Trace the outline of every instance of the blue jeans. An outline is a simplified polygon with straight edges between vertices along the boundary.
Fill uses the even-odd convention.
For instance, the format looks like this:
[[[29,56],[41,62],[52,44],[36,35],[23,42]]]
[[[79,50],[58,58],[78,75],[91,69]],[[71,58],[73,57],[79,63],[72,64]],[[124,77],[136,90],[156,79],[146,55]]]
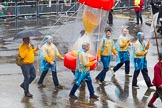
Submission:
[[[141,25],[143,23],[142,16],[142,12],[136,12],[136,14],[137,24],[139,24],[139,19],[141,21]]]
[[[22,85],[24,89],[24,93],[29,93],[29,84],[35,79],[36,75],[36,73],[35,68],[33,64],[25,64],[21,66],[21,68],[24,78],[24,83],[23,81]]]
[[[90,76],[90,72],[85,72],[85,74],[83,74],[79,75],[79,76],[76,82],[73,86],[70,92],[70,95],[74,95],[76,91],[82,82],[85,80],[87,84],[89,92],[90,92],[90,96],[93,96],[94,94],[94,89],[92,83],[91,77]],[[80,71],[80,73],[81,73],[81,72]]]
[[[106,73],[109,69],[110,62],[111,60],[111,56],[101,56],[101,61],[103,65],[103,70],[97,75],[96,79],[101,81],[101,82],[105,80]]]
[[[43,70],[44,70],[42,73],[38,82],[38,84],[42,84],[45,77],[49,70],[50,68],[52,72],[52,74],[53,82],[56,87],[57,85],[58,87],[59,83],[56,70],[56,62],[54,62],[54,65],[52,65],[48,63],[46,63]]]

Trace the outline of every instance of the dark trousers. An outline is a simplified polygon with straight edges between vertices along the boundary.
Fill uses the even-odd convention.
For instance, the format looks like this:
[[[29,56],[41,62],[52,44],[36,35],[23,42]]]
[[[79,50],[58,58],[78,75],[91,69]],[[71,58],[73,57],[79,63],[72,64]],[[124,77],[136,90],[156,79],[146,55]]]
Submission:
[[[94,89],[92,84],[92,80],[85,80],[87,84],[88,89],[90,93],[90,96],[93,96],[94,94]],[[76,91],[80,85],[74,84],[70,92],[70,95],[74,95]]]
[[[136,12],[136,16],[137,24],[139,24],[139,19],[141,22],[141,24],[143,24],[142,13],[143,12]]]
[[[145,69],[141,70],[143,77],[147,85],[147,87],[153,86],[152,85],[149,75],[148,77],[148,71],[145,67]],[[134,73],[132,82],[132,86],[136,86],[137,84],[137,79],[140,72],[140,70],[135,70]]]
[[[59,84],[57,76],[57,72],[53,72],[52,70],[52,76],[54,85],[56,86],[60,85]],[[48,72],[48,69],[47,71],[43,71],[38,82],[38,84],[42,84],[45,77]]]
[[[110,10],[112,11],[109,11],[108,20],[108,24],[113,24],[113,16],[112,12],[114,11]]]
[[[130,70],[130,61],[125,61],[124,63],[122,62],[118,63],[113,69],[114,73],[115,72],[125,63],[125,74],[129,74]]]
[[[106,74],[109,69],[110,62],[111,60],[111,56],[101,56],[101,60],[103,65],[103,70],[97,75],[96,79],[100,80],[101,82],[105,80]]]
[[[160,97],[160,98],[162,102],[162,89],[158,87],[156,87],[156,90],[153,96],[157,97],[156,98]]]
[[[24,93],[29,93],[29,84],[35,79],[36,75],[36,73],[35,68],[33,64],[25,64],[21,66],[22,72],[24,77],[24,81],[23,81],[22,85],[24,89]]]
[[[158,29],[157,32],[159,32],[162,36],[162,23],[161,21],[161,25]]]

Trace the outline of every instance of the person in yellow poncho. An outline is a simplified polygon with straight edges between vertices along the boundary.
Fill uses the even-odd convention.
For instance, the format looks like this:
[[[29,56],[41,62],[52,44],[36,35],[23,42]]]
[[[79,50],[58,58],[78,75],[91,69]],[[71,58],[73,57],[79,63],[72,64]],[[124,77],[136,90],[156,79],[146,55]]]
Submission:
[[[24,77],[24,81],[23,82],[20,86],[21,87],[24,89],[25,96],[30,97],[34,96],[29,92],[29,84],[35,79],[36,75],[36,73],[35,68],[33,64],[34,60],[34,56],[35,52],[40,48],[36,47],[38,48],[33,48],[31,42],[30,44],[30,39],[28,36],[27,38],[23,38],[23,42],[19,47],[19,54],[22,59],[23,57],[23,63],[21,67],[22,72]]]
[[[43,56],[43,64],[41,65],[42,67],[42,72],[40,78],[38,82],[38,87],[41,88],[39,87],[44,87],[43,82],[43,81],[45,77],[48,72],[49,69],[51,69],[52,73],[53,81],[56,89],[61,89],[63,88],[59,83],[57,76],[56,63],[56,58],[55,58],[56,56],[61,59],[63,60],[64,59],[60,54],[58,51],[57,47],[53,44],[53,40],[51,36],[48,35],[44,38],[46,39],[46,43],[41,47],[41,49]]]
[[[88,89],[90,93],[90,98],[96,99],[99,97],[94,94],[94,89],[93,87],[91,78],[90,73],[90,66],[95,65],[93,64],[97,63],[97,60],[95,61],[90,62],[88,57],[88,53],[86,53],[89,49],[90,48],[90,44],[86,42],[85,41],[82,45],[82,48],[78,50],[77,62],[77,66],[75,74],[78,74],[74,76],[76,76],[76,80],[70,92],[69,97],[73,99],[77,99],[78,98],[75,94],[76,91],[80,85],[83,81],[86,81],[88,88]]]
[[[117,56],[117,51],[115,50],[115,46],[114,42],[111,38],[111,30],[110,28],[106,28],[105,30],[106,36],[103,37],[99,45],[98,51],[98,55],[97,53],[99,60],[101,57],[101,61],[103,65],[103,70],[96,76],[96,80],[99,84],[106,85],[106,82],[104,81],[105,79],[106,73],[109,69],[110,62],[112,57],[112,53]]]
[[[147,55],[150,44],[150,42],[147,43],[147,45],[145,44],[144,39],[144,33],[140,32],[138,32],[137,35],[137,40],[134,45],[133,53],[134,59],[134,72],[132,82],[132,86],[137,89],[139,89],[139,86],[137,84],[137,79],[139,75],[140,72],[140,70],[146,83],[147,87],[152,89],[153,87],[152,82],[151,84],[151,80],[148,74],[148,70],[147,65],[146,55]]]
[[[122,31],[122,33],[119,37],[117,41],[117,43],[119,47],[119,49],[117,48],[118,51],[118,55],[120,59],[120,62],[113,68],[114,74],[115,76],[115,72],[120,68],[121,68],[122,65],[125,64],[125,75],[129,77],[133,77],[132,76],[129,72],[130,72],[130,55],[128,50],[128,46],[131,46],[131,43],[129,39],[128,38],[127,33],[128,35],[128,30],[125,28],[123,28]]]

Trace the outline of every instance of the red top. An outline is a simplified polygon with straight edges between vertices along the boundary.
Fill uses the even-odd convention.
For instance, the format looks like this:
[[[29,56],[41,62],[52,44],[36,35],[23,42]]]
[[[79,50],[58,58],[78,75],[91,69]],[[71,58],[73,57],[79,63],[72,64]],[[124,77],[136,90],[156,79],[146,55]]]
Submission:
[[[162,86],[162,78],[161,74],[160,67],[162,68],[162,62],[158,62],[154,67],[154,75],[153,82],[154,86],[159,87],[161,84]]]
[[[140,2],[139,7],[135,6],[135,0],[134,1],[133,3],[135,12],[138,12],[142,11],[142,8],[144,4],[144,0],[140,0]]]

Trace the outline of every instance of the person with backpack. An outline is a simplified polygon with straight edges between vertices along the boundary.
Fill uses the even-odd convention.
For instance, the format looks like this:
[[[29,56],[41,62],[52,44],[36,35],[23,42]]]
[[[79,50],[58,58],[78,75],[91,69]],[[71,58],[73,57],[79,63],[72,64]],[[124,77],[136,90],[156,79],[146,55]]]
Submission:
[[[44,87],[46,85],[43,85],[43,81],[45,77],[49,70],[49,68],[52,72],[53,83],[54,83],[56,89],[62,89],[63,87],[64,86],[60,85],[58,80],[56,66],[56,57],[57,57],[63,60],[65,58],[61,55],[60,54],[57,48],[53,43],[53,40],[51,36],[47,35],[45,38],[46,42],[41,48],[43,58],[41,59],[44,59],[40,61],[42,62],[41,65],[41,70],[42,72],[40,78],[38,82],[38,88]]]
[[[106,82],[104,81],[106,76],[106,73],[109,69],[110,62],[112,57],[112,52],[117,58],[117,51],[115,50],[115,46],[114,42],[111,37],[111,29],[109,28],[105,28],[105,34],[106,34],[102,39],[99,45],[98,52],[97,56],[100,61],[100,58],[103,65],[103,70],[96,76],[96,80],[99,84],[106,85]]]
[[[22,59],[22,62],[21,67],[20,65],[24,78],[23,84],[22,82],[20,86],[22,88],[23,88],[25,96],[27,97],[31,97],[33,96],[29,91],[29,83],[30,85],[35,78],[36,76],[36,71],[34,65],[33,66],[34,60],[34,54],[35,54],[38,49],[39,51],[39,47],[33,48],[33,46],[30,42],[30,38],[28,37],[25,38],[23,38],[23,42],[19,47],[19,54]]]
[[[153,81],[152,81],[154,86],[156,86],[156,88],[155,92],[149,102],[148,105],[149,108],[158,108],[154,106],[154,102],[155,102],[157,98],[160,98],[161,102],[162,100],[162,51],[160,51],[159,56],[159,61],[155,64],[154,69],[154,76]]]

